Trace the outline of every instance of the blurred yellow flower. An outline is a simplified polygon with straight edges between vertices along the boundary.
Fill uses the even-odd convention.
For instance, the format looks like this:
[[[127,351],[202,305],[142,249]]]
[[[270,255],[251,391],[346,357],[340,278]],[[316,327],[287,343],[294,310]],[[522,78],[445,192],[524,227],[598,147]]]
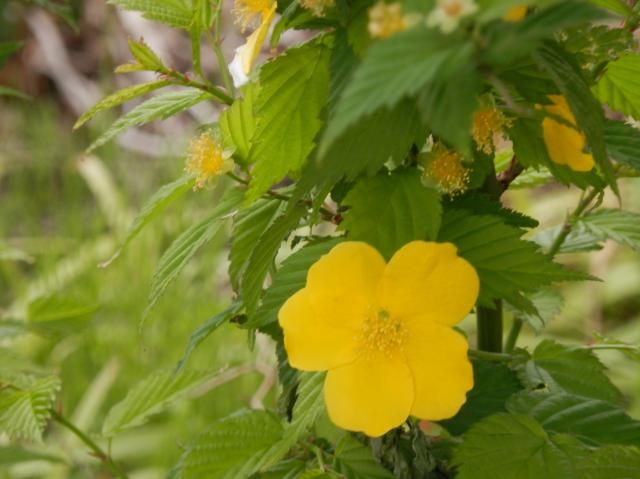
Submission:
[[[472,134],[473,138],[476,143],[478,150],[482,151],[487,154],[493,153],[495,146],[494,138],[498,135],[503,134],[505,128],[509,126],[511,122],[504,115],[501,111],[494,107],[485,107],[475,112],[473,119]]]
[[[387,4],[383,0],[379,0],[376,4],[369,9],[369,18],[368,29],[369,33],[372,38],[386,38],[396,33],[404,30],[408,28],[410,23],[403,13],[401,4],[397,2]]]
[[[196,180],[194,189],[203,188],[209,179],[223,174],[230,170],[232,163],[226,156],[221,144],[217,143],[209,132],[204,132],[199,136],[191,140],[187,154],[185,170],[195,176]]]
[[[435,143],[431,152],[427,164],[425,167],[425,176],[434,182],[436,187],[444,193],[451,195],[455,195],[463,193],[466,189],[469,181],[470,171],[464,164],[462,155],[455,151],[447,148],[440,143]]]
[[[236,49],[234,58],[229,65],[229,70],[233,78],[236,87],[240,87],[248,81],[251,70],[259,55],[276,12],[277,2],[268,0],[236,0],[234,11],[243,31],[253,23],[259,22],[257,28],[247,39],[245,43]]]
[[[507,11],[503,17],[503,20],[510,22],[518,22],[522,20],[526,16],[528,9],[528,5],[521,5],[512,7]]]
[[[541,106],[546,112],[558,116],[574,127],[562,123],[550,117],[546,117],[542,123],[544,141],[551,159],[555,163],[567,166],[575,171],[586,172],[594,169],[595,163],[592,155],[584,152],[586,145],[585,135],[578,129],[576,120],[564,96],[558,95],[552,95],[548,97],[554,104]]]
[[[288,299],[278,313],[290,364],[295,368],[308,371],[328,371],[324,386],[324,395],[329,417],[338,427],[376,437],[403,423],[410,415],[429,420],[440,420],[454,416],[466,400],[466,394],[473,386],[472,368],[467,356],[468,346],[466,339],[452,328],[470,312],[478,296],[479,282],[475,269],[458,255],[453,244],[414,241],[401,248],[387,264],[377,250],[363,242],[344,242],[335,247],[309,269],[305,287]]]
[[[335,4],[335,0],[300,0],[300,4],[306,9],[311,11],[315,16],[321,17],[325,14],[328,9],[332,8]]]

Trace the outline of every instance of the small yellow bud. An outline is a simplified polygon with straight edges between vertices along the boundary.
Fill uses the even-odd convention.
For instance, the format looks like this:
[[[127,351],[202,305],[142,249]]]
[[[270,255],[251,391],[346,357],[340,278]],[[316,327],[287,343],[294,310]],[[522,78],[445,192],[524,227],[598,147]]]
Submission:
[[[409,25],[407,18],[403,15],[401,4],[397,2],[388,4],[381,0],[369,9],[369,19],[368,30],[372,38],[386,38],[398,32],[405,30]]]
[[[300,0],[300,4],[306,9],[311,11],[314,15],[318,17],[322,17],[328,9],[332,8],[335,4],[335,0]]]
[[[507,119],[501,111],[493,107],[488,107],[476,111],[473,118],[472,135],[477,146],[478,150],[482,151],[487,154],[493,153],[495,148],[495,136],[503,134],[505,128],[508,128],[511,124],[511,120]]]
[[[200,189],[204,187],[209,179],[223,174],[229,170],[231,162],[225,158],[225,153],[221,145],[217,143],[209,132],[204,132],[199,136],[192,139],[188,149],[185,170],[195,176],[196,180],[194,190]]]
[[[527,13],[528,9],[528,5],[521,5],[512,7],[507,11],[503,17],[504,21],[515,23],[523,20]]]
[[[470,177],[470,170],[464,165],[462,155],[455,151],[447,148],[440,143],[436,143],[433,147],[430,160],[425,169],[425,175],[435,183],[439,190],[452,196],[463,193],[466,189],[468,185]]]

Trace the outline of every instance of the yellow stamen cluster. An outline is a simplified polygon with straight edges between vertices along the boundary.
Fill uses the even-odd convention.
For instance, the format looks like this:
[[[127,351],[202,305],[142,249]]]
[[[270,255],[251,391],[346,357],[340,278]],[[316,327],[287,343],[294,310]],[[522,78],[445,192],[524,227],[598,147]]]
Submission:
[[[438,143],[434,145],[431,155],[431,159],[425,169],[425,174],[436,183],[437,187],[444,193],[451,195],[455,195],[463,193],[466,189],[469,182],[470,174],[470,170],[464,165],[462,155],[455,151],[449,149]]]
[[[479,109],[474,115],[472,130],[472,136],[477,146],[478,150],[482,151],[487,154],[493,154],[495,147],[495,136],[504,134],[504,129],[511,125],[511,120],[505,117],[501,111],[492,107]]]
[[[364,354],[370,356],[381,354],[385,356],[390,357],[401,351],[406,338],[407,332],[400,321],[391,317],[387,311],[379,310],[378,312],[371,315],[364,321],[359,338],[360,346]]]
[[[300,0],[300,4],[306,9],[311,11],[315,16],[322,17],[328,9],[332,8],[335,4],[335,0]]]
[[[377,4],[370,8],[369,16],[368,30],[372,38],[386,38],[398,32],[405,30],[408,26],[407,18],[403,15],[401,4],[397,2],[388,4],[381,0]]]
[[[242,31],[244,31],[249,27],[256,24],[268,15],[274,3],[274,0],[236,0],[232,12],[236,17],[236,21],[241,27]],[[257,20],[259,16],[261,20]]]
[[[503,17],[503,20],[514,23],[521,21],[526,16],[528,9],[528,5],[522,5],[520,6],[516,6],[512,7],[507,11]]]
[[[224,157],[224,151],[221,145],[214,140],[210,133],[206,132],[191,140],[187,155],[185,170],[196,176],[195,190],[202,188],[210,178],[223,174],[226,170],[227,162]]]

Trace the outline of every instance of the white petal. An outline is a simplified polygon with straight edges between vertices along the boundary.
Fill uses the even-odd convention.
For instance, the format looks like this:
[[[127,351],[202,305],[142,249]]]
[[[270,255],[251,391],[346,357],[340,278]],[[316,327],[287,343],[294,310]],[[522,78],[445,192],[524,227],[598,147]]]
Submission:
[[[235,55],[229,66],[229,71],[232,77],[233,81],[235,87],[238,88],[245,84],[249,81],[249,77],[245,72],[243,67],[243,63],[242,52],[240,51],[242,47],[236,49]]]

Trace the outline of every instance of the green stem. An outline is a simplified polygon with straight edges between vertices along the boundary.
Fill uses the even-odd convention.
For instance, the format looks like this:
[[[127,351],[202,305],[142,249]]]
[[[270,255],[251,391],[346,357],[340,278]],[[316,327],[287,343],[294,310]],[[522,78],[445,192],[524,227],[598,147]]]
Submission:
[[[469,350],[468,354],[470,358],[499,362],[508,362],[512,360],[512,356],[510,354],[489,352],[485,351],[475,350]]]
[[[582,349],[595,350],[617,350],[638,351],[640,347],[631,344],[627,345],[623,344],[597,344],[593,345],[586,346]]]
[[[178,84],[195,88],[208,92],[222,102],[228,105],[233,105],[234,99],[221,89],[213,85],[192,80],[182,73],[175,71],[171,71],[166,74],[174,79]]]
[[[123,479],[129,479],[126,473],[121,470],[120,468],[105,451],[100,448],[92,439],[64,417],[54,410],[52,412],[52,416],[54,420],[66,428],[79,438],[82,442],[90,448],[96,457],[102,461],[109,469],[114,476]]]
[[[517,340],[523,325],[523,320],[517,317],[514,317],[512,325],[504,347],[505,352],[511,353],[515,347]]]
[[[224,84],[226,89],[233,94],[235,94],[235,89],[229,69],[224,57],[224,56],[221,46],[221,29],[222,9],[223,1],[219,1],[215,19],[214,22],[214,30],[213,39],[209,32],[209,36],[218,64],[219,68],[222,74]]]
[[[495,309],[484,307],[477,307],[477,345],[478,349],[483,351],[500,353],[502,351],[503,331],[502,305],[501,301],[496,300],[495,305]]]
[[[569,216],[565,222],[560,232],[549,249],[548,254],[549,256],[554,257],[559,251],[573,229],[575,221],[580,217],[591,203],[600,193],[600,191],[594,188],[589,194],[583,196],[576,208]]]

